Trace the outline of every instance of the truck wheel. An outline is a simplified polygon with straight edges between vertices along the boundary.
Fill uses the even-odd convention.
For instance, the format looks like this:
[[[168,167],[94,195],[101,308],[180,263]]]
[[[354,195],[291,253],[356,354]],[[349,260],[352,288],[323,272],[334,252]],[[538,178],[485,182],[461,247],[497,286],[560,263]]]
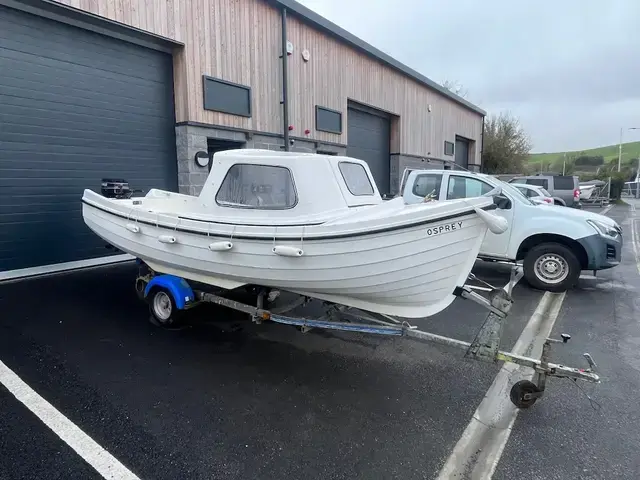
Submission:
[[[543,243],[532,248],[528,251],[524,259],[523,265],[524,269],[524,277],[531,286],[538,289],[553,292],[561,292],[567,290],[577,283],[579,277],[581,272],[581,265],[576,255],[567,246],[557,243]]]

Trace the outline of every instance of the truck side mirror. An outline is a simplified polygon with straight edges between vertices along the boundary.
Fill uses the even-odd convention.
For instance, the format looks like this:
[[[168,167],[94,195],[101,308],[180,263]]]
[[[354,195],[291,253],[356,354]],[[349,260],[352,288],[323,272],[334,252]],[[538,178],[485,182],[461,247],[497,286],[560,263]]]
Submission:
[[[497,195],[493,197],[493,202],[496,206],[498,208],[504,210],[510,209],[511,207],[511,202],[509,198],[503,195]]]

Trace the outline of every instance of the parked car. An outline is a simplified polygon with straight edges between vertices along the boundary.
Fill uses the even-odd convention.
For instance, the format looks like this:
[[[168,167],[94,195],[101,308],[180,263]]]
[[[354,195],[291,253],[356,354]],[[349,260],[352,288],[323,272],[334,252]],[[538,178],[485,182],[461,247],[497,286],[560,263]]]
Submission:
[[[620,262],[623,241],[621,227],[611,218],[588,211],[569,208],[561,208],[545,203],[535,204],[513,184],[505,183],[491,176],[464,171],[440,170],[420,170],[406,169],[400,187],[405,202],[409,204],[420,203],[426,200],[440,201],[457,198],[467,198],[487,194],[497,187],[501,187],[501,193],[493,198],[497,206],[496,212],[508,220],[509,226],[507,231],[499,235],[487,232],[481,248],[479,258],[486,261],[522,262],[525,279],[534,288],[555,292],[567,290],[576,284],[582,270],[596,271],[616,267]]]
[[[540,186],[549,192],[551,197],[554,197],[554,204],[577,208],[581,208],[580,197],[579,180],[578,176],[551,175],[547,175],[537,174],[537,175],[514,177],[508,183],[514,183]]]
[[[542,187],[535,185],[522,184],[516,183],[511,184],[522,192],[525,196],[535,203],[540,203],[555,204],[554,199],[549,192],[548,192]]]

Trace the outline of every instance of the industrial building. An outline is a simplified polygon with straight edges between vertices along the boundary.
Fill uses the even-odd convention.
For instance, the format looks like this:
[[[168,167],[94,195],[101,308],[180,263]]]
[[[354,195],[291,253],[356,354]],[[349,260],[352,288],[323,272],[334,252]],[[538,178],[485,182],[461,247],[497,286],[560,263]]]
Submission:
[[[83,223],[80,200],[84,188],[100,191],[102,178],[125,178],[134,189],[162,188],[198,195],[211,166],[201,158],[228,148],[268,148],[350,155],[368,161],[381,193],[397,193],[400,173],[407,166],[440,166],[446,160],[473,170],[480,168],[484,111],[292,0],[0,0],[0,280],[118,260]]]

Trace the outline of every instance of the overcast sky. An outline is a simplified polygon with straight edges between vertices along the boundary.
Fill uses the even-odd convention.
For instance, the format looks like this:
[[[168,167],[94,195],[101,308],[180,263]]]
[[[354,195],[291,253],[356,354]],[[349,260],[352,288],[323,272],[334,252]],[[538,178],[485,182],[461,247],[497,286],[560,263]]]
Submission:
[[[534,153],[584,149],[618,143],[620,127],[640,127],[640,0],[545,0],[529,1],[493,0],[298,0],[303,4],[381,50],[437,82],[447,80],[458,81],[468,92],[467,98],[490,114],[508,110],[519,118],[534,142]],[[625,132],[625,141],[640,141],[639,130]]]

